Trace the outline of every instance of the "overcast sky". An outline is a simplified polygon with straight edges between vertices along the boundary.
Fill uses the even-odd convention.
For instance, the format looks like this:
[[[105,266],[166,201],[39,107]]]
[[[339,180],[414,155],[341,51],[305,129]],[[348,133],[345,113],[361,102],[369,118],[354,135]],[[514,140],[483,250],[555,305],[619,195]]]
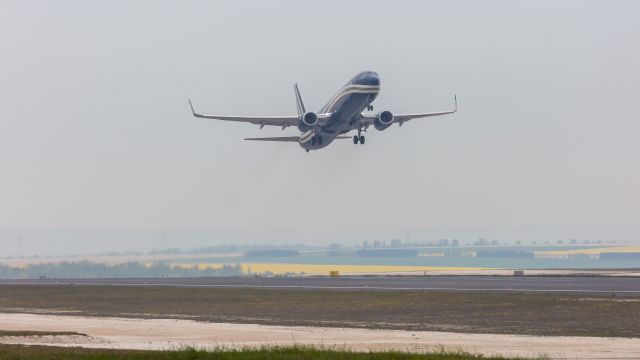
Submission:
[[[638,239],[640,226],[640,122],[638,114],[638,85],[640,81],[640,3],[635,1],[201,1],[0,1],[0,228],[3,253],[16,252],[15,234],[27,229],[106,230],[205,230],[255,233],[255,241],[273,241],[275,234],[304,234],[304,242],[347,240],[347,234],[399,234],[427,232],[437,228],[513,228],[570,226],[574,229],[616,229],[596,235],[613,239]],[[282,135],[280,128],[259,130],[257,126],[192,118],[186,99],[190,98],[201,112],[241,115],[287,115],[296,113],[292,84],[298,81],[308,109],[318,109],[350,78],[362,69],[378,71],[383,87],[374,107],[396,113],[450,110],[454,93],[458,94],[461,111],[454,116],[418,120],[380,132],[369,129],[366,146],[355,146],[349,141],[338,141],[323,150],[306,153],[297,144],[245,142],[242,137]],[[296,135],[293,127],[283,135]]]

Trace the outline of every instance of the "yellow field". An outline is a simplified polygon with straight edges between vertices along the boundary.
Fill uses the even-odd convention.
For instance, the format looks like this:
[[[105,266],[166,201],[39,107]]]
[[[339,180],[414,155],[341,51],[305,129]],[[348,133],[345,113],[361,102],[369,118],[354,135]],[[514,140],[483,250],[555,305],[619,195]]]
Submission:
[[[640,252],[640,246],[618,246],[614,247],[597,248],[587,249],[565,250],[546,251],[535,252],[539,254],[552,255],[570,255],[579,254],[592,255],[596,255],[604,253],[613,253],[611,252],[620,253],[636,253]]]
[[[315,264],[298,264],[276,263],[240,263],[244,272],[257,273],[271,272],[275,274],[292,273],[323,274],[327,274],[331,271],[338,271],[341,273],[372,273],[395,272],[430,271],[449,271],[472,270],[487,270],[491,268],[461,267],[441,267],[419,266],[401,266],[379,265],[337,265]],[[197,267],[200,269],[213,268],[219,268],[224,265],[221,263],[205,263],[195,264],[175,263],[171,266],[188,268]]]

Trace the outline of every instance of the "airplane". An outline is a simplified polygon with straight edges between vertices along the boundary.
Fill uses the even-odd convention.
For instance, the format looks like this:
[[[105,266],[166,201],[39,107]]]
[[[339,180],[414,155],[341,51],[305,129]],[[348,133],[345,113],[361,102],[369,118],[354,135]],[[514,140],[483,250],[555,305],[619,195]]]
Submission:
[[[449,111],[425,113],[395,114],[387,110],[382,111],[376,114],[362,113],[366,108],[370,113],[373,109],[372,103],[380,93],[380,79],[378,73],[371,71],[365,71],[357,74],[338,91],[336,95],[332,97],[328,103],[317,112],[306,111],[297,83],[293,85],[297,106],[297,115],[281,116],[240,116],[204,115],[196,112],[190,99],[189,103],[193,115],[197,118],[215,119],[229,121],[244,122],[259,125],[261,130],[264,126],[279,126],[283,130],[294,125],[300,132],[299,136],[268,137],[256,138],[244,138],[251,141],[269,141],[297,143],[306,151],[323,149],[337,139],[353,139],[353,144],[365,144],[365,136],[361,134],[367,130],[371,125],[377,130],[381,131],[386,129],[396,122],[401,127],[407,120],[452,114],[458,111],[457,96],[454,96],[454,109]],[[354,130],[358,133],[352,137],[345,135]]]

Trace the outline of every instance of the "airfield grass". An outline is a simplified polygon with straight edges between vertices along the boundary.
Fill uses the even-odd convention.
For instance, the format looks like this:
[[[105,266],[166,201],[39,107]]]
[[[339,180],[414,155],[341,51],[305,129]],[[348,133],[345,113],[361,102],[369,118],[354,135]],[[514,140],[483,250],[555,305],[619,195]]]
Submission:
[[[544,293],[501,293],[422,291],[347,291],[333,290],[202,288],[61,285],[57,286],[31,285],[0,285],[0,312],[36,313],[106,317],[155,318],[176,318],[212,322],[245,323],[280,325],[367,328],[383,329],[515,334],[557,336],[640,337],[640,298],[608,295],[591,295]]]
[[[463,352],[454,352],[442,351],[422,354],[401,352],[355,352],[337,349],[321,349],[301,346],[262,348],[201,350],[192,348],[186,348],[168,351],[115,350],[103,349],[66,348],[42,346],[0,345],[0,359],[25,360],[39,359],[48,360],[105,360],[109,359],[122,360],[251,360],[352,360],[472,360],[482,359],[486,360],[511,359],[515,360],[520,358],[487,357]]]

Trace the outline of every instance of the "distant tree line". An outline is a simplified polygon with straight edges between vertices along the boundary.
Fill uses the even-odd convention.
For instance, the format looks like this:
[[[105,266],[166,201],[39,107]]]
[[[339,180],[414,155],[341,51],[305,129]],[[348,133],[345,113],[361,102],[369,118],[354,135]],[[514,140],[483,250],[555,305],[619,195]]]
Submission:
[[[291,257],[300,256],[299,251],[286,249],[265,249],[263,250],[251,250],[246,252],[245,255],[247,257]]]
[[[481,258],[527,258],[534,259],[534,252],[530,251],[523,251],[501,250],[480,250],[476,252],[476,257]]]
[[[356,256],[361,257],[415,257],[419,254],[416,250],[410,249],[362,249],[356,251]]]
[[[86,261],[80,262],[68,262],[37,264],[30,265],[26,267],[16,267],[5,265],[0,265],[0,278],[9,279],[60,278],[113,278],[136,277],[188,277],[211,276],[236,276],[244,274],[240,265],[224,265],[220,268],[207,268],[200,269],[196,267],[190,268],[174,267],[166,263],[155,263],[150,265],[137,262],[129,262],[111,265]]]
[[[161,254],[198,254],[221,253],[231,253],[239,251],[237,245],[218,245],[214,246],[202,247],[190,249],[171,248],[163,249],[154,249],[149,252],[150,255]]]
[[[599,257],[600,259],[605,260],[640,260],[640,253],[635,253],[631,252],[627,253],[617,252],[611,252],[609,253],[601,253]]]

